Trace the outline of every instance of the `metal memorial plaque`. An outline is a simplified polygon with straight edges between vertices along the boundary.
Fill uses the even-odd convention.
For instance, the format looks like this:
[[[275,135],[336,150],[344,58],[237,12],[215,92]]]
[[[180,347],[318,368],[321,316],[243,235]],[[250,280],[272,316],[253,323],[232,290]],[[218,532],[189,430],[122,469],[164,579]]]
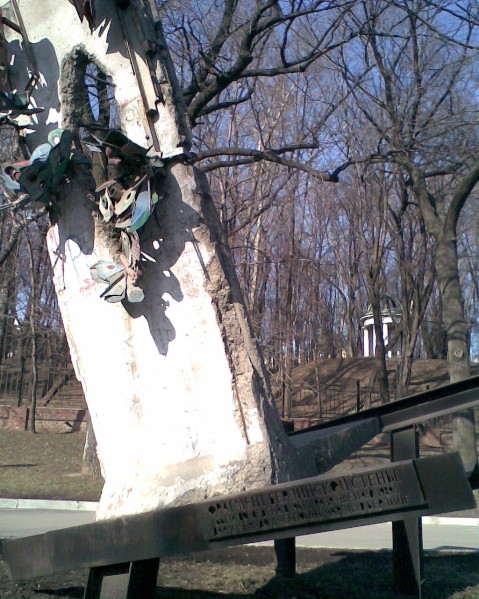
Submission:
[[[288,529],[334,521],[407,510],[425,505],[425,501],[413,462],[393,465],[378,469],[334,477],[319,477],[298,483],[290,483],[261,491],[247,493],[210,502],[204,509],[209,526],[204,530],[209,541],[234,538],[255,533]]]
[[[335,476],[324,475],[228,496],[219,497],[193,504],[101,521],[72,528],[53,531],[40,535],[2,542],[4,557],[12,578],[19,579],[86,567],[93,568],[152,559],[268,539],[280,539],[299,535],[472,508],[475,501],[458,453],[439,456],[395,462],[380,468],[363,470]]]

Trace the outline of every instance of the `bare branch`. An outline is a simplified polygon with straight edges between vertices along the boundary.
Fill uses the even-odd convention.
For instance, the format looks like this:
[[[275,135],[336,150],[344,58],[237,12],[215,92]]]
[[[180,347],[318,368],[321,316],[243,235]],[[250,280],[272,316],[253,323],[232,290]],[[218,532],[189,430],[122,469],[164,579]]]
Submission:
[[[220,168],[250,164],[264,160],[307,173],[313,177],[324,182],[331,182],[336,183],[339,179],[328,172],[319,170],[299,160],[294,160],[280,155],[281,151],[275,150],[263,150],[228,148],[219,148],[214,150],[199,152],[195,158],[198,162],[211,157],[223,155],[245,157],[231,161],[217,161],[201,165],[201,169],[205,172],[210,172]]]
[[[285,14],[278,8],[276,1],[257,3],[256,9],[250,19],[235,34],[241,34],[237,53],[232,59],[231,65],[226,68],[219,66],[220,51],[227,39],[233,16],[232,12],[237,5],[231,0],[227,12],[226,7],[220,28],[210,49],[202,54],[203,65],[197,72],[193,71],[193,81],[185,92],[190,117],[193,124],[200,115],[204,114],[208,104],[230,86],[235,81],[263,77],[274,77],[279,75],[304,72],[314,61],[352,39],[357,33],[351,32],[347,38],[334,41],[332,39],[353,3],[349,2],[338,4],[318,0],[306,8]],[[292,24],[301,17],[337,9],[338,13],[319,38],[309,52],[292,60],[286,58],[286,40]],[[279,49],[281,64],[270,66],[259,66],[248,68],[254,61],[259,61],[271,33],[282,24],[286,26]],[[257,51],[260,44],[262,49]],[[216,104],[222,105],[221,101]]]
[[[449,230],[455,230],[456,225],[461,211],[467,199],[470,195],[476,185],[479,181],[479,162],[477,162],[461,180],[453,196],[447,212],[446,218],[445,227],[450,227]]]

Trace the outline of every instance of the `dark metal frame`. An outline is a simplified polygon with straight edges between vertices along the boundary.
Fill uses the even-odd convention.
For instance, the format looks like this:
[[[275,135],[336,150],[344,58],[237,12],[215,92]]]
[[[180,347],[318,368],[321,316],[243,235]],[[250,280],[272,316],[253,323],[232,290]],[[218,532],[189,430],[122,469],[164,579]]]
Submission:
[[[13,579],[21,579],[73,569],[91,568],[85,599],[101,599],[142,597],[146,599],[153,597],[158,559],[164,556],[183,554],[271,539],[285,540],[278,565],[280,575],[292,575],[294,571],[294,555],[291,538],[295,536],[390,521],[396,521],[473,507],[474,499],[458,453],[401,461],[374,469],[370,468],[341,475],[324,475],[237,494],[215,498],[189,505],[112,519],[3,542],[4,557]]]
[[[345,428],[355,423],[369,419],[376,419],[381,432],[390,432],[390,441],[391,461],[419,457],[419,448],[417,425],[429,420],[477,406],[479,402],[479,375],[461,381],[409,396],[403,399],[310,427],[310,428],[288,434],[293,444],[303,445],[308,438],[311,442],[315,436],[327,434],[327,430]],[[393,541],[393,574],[395,587],[400,591],[420,598],[422,591],[421,587],[423,575],[423,553],[422,524],[420,518],[410,518],[392,523]],[[479,478],[476,467],[469,479],[472,488],[479,489]],[[444,488],[437,491],[443,492]]]
[[[422,523],[421,518],[408,518],[400,521],[392,522],[393,560],[393,574],[394,586],[400,591],[420,598],[423,575],[423,552]],[[419,457],[419,437],[416,427],[413,426],[394,431],[390,435],[390,449],[392,462],[409,458],[413,459]]]
[[[395,587],[421,598],[422,566],[422,545],[421,516],[470,508],[476,504],[458,453],[448,454],[431,458],[418,458],[418,441],[416,425],[423,421],[471,407],[479,403],[479,376],[366,411],[289,435],[294,444],[303,445],[317,436],[328,435],[328,429],[349,428],[352,423],[367,419],[378,419],[380,431],[391,433],[391,466],[336,476],[326,475],[202,502],[186,506],[119,518],[51,532],[33,537],[4,542],[3,549],[11,574],[18,579],[70,569],[89,567],[90,573],[84,599],[132,599],[138,597],[149,599],[154,596],[159,560],[162,556],[193,552],[270,539],[274,539],[277,558],[277,576],[292,576],[295,571],[295,536],[387,521],[393,521],[393,558]],[[280,510],[275,513],[277,520],[265,528],[258,524],[258,507],[275,497],[293,495],[287,511],[297,514],[311,505],[310,486],[331,484],[351,490],[352,482],[345,482],[348,477],[381,477],[383,472],[409,471],[401,477],[401,487],[411,499],[394,506],[385,501],[382,508],[343,514],[338,496],[338,516],[327,516],[319,510],[302,523],[288,515],[283,522]],[[388,492],[383,486],[381,493],[384,500]],[[220,513],[226,509],[225,521]],[[254,522],[253,529],[248,528],[250,522]]]

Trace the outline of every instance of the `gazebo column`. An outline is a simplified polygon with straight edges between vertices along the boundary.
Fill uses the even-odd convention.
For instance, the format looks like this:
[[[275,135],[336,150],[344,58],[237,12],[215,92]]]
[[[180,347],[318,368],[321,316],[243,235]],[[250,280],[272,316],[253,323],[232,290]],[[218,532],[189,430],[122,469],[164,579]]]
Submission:
[[[368,329],[365,325],[363,328],[363,335],[364,353],[364,357],[369,357],[370,353],[369,348],[370,348],[369,343],[369,331]]]
[[[386,347],[388,343],[389,327],[389,326],[387,322],[383,322],[382,327],[384,344]],[[388,351],[387,353],[387,357],[391,358],[391,351]]]

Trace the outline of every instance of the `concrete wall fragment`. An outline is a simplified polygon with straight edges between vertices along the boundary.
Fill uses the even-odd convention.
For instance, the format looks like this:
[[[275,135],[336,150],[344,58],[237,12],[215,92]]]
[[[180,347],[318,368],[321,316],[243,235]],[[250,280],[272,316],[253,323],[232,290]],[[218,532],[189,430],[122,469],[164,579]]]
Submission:
[[[113,260],[116,250],[87,197],[93,183],[82,178],[66,182],[61,189],[61,213],[57,226],[51,228],[48,238],[55,275],[55,283],[75,370],[82,383],[97,438],[101,463],[106,481],[97,517],[104,518],[202,499],[218,493],[228,493],[288,479],[295,456],[269,399],[268,386],[260,355],[248,323],[246,312],[205,180],[194,168],[180,160],[169,163],[163,195],[154,214],[140,232],[145,300],[138,304],[108,304],[99,297],[99,284],[91,279],[89,267],[100,259]],[[148,79],[152,66],[144,53],[144,35],[153,35],[152,22],[146,23],[148,4],[134,3],[125,11],[113,0],[97,0],[97,24],[92,34],[68,0],[44,0],[40,3],[17,1],[42,82],[33,94],[36,103],[45,107],[27,140],[31,148],[43,142],[50,129],[75,126],[70,104],[76,83],[71,66],[79,53],[89,58],[112,78],[124,133],[142,146],[156,145],[159,152],[170,153],[189,148],[188,132],[165,75],[161,100]],[[16,63],[11,69],[11,80],[21,87],[29,57],[25,57],[19,36],[12,37],[9,50]],[[167,69],[155,55],[153,69]]]

